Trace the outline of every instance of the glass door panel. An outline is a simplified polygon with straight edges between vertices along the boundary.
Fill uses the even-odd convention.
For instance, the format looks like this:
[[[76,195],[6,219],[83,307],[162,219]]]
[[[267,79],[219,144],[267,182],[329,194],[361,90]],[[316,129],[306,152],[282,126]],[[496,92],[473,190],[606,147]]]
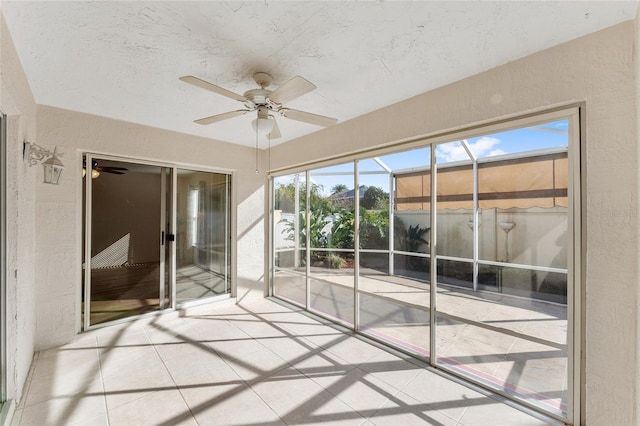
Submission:
[[[177,169],[177,223],[176,246],[176,302],[180,303],[230,293],[230,175],[209,172]]]
[[[306,306],[306,244],[305,231],[306,173],[301,173],[274,178],[273,243],[274,260],[273,269],[273,293],[278,296],[302,306]]]
[[[569,329],[567,303],[569,244],[571,232],[568,215],[569,161],[568,157],[569,121],[564,119],[437,146],[438,160],[437,176],[438,198],[437,210],[438,272],[437,315],[438,363],[551,413],[565,417],[569,406]],[[479,208],[478,214],[474,216],[474,208]]]
[[[85,220],[85,271],[84,278],[90,278],[85,288],[85,300],[88,288],[89,300],[82,305],[89,314],[84,323],[86,327],[142,314],[164,308],[167,303],[167,276],[164,272],[166,252],[165,246],[166,232],[164,220],[167,216],[167,202],[166,192],[171,170],[165,167],[86,156],[83,171],[85,182],[86,215]]]
[[[430,307],[428,241],[430,219],[428,207],[429,199],[423,192],[429,192],[430,182],[427,166],[430,162],[430,148],[426,147],[358,161],[358,184],[364,188],[360,203],[359,213],[360,223],[359,232],[360,240],[358,289],[359,303],[359,325],[361,331],[424,358],[429,356],[430,323]],[[394,174],[393,167],[411,168],[411,172]]]
[[[310,171],[308,220],[305,230],[309,233],[307,237],[309,244],[310,309],[349,326],[354,324],[355,252],[354,242],[355,232],[355,195],[360,192],[354,189],[354,163],[349,163]]]

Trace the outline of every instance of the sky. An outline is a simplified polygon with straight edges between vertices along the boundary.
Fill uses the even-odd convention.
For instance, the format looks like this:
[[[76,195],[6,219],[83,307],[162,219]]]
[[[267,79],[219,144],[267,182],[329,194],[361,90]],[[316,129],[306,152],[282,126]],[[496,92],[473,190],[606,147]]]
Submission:
[[[559,147],[566,147],[568,143],[568,120],[562,120],[531,127],[507,131],[466,139],[472,153],[479,158],[524,152]],[[323,185],[323,194],[328,195],[336,184],[345,184],[349,189],[353,189],[353,162],[312,171],[312,182]],[[392,170],[403,170],[413,168],[423,168],[430,164],[430,147],[377,157]],[[384,171],[372,158],[359,161],[359,168],[361,175],[359,179],[360,185],[379,186],[388,192],[389,179],[386,173],[372,175],[365,172]],[[436,147],[436,161],[440,164],[468,160],[469,158],[461,142],[455,141],[441,144]],[[325,173],[350,173],[347,175],[319,175],[318,172]],[[292,179],[279,178],[277,182],[290,182]]]

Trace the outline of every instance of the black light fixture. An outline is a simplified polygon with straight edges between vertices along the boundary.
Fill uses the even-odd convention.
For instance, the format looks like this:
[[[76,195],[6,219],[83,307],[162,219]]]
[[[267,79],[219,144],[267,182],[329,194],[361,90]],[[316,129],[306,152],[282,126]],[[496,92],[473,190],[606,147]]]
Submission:
[[[23,145],[23,157],[30,167],[41,163],[44,170],[44,183],[46,183],[58,185],[64,166],[58,157],[62,155],[57,153],[57,147],[52,151],[39,146],[39,145],[25,141]],[[48,159],[44,160],[46,156]]]

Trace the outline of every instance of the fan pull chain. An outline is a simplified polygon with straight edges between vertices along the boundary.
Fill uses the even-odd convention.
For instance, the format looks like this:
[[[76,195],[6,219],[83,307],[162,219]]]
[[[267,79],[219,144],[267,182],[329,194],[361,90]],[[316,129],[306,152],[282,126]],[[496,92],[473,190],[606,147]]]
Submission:
[[[256,136],[255,155],[255,170],[256,174],[259,174],[258,159],[258,128],[256,125]]]
[[[271,133],[269,133],[268,136],[268,173],[270,173],[271,169]]]

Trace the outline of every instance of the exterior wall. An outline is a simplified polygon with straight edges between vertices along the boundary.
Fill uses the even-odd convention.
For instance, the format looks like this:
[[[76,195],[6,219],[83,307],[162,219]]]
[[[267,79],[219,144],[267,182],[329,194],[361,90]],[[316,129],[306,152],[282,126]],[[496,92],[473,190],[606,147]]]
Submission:
[[[235,210],[232,214],[236,223],[237,294],[239,299],[247,297],[263,297],[264,293],[264,202],[265,174],[255,174],[255,154],[252,149],[206,139],[46,106],[38,106],[38,144],[51,148],[57,146],[63,153],[62,161],[65,165],[60,185],[37,184],[36,221],[37,247],[35,252],[37,303],[36,351],[66,342],[79,330],[82,251],[82,151],[170,162],[199,167],[209,167],[233,171],[232,190],[236,198]]]
[[[35,328],[35,292],[33,255],[36,243],[34,210],[35,202],[35,171],[22,161],[23,140],[36,141],[36,105],[3,17],[0,17],[0,110],[7,115],[7,233],[6,237],[7,251],[6,301],[7,357],[7,398],[19,400],[22,394],[24,383],[33,357]]]
[[[353,153],[424,135],[435,134],[578,102],[584,102],[583,167],[586,171],[583,184],[584,268],[585,332],[586,420],[589,424],[639,424],[638,393],[640,378],[638,363],[638,309],[640,273],[638,269],[639,217],[638,195],[639,175],[637,91],[636,30],[633,21],[621,24],[503,65],[494,69],[273,148],[271,157],[273,170]]]
[[[512,210],[486,209],[481,210],[479,224],[479,260],[507,262],[525,265],[531,265],[567,269],[567,252],[565,242],[567,226],[567,209],[559,208],[550,209],[538,208]],[[438,253],[442,255],[473,259],[473,233],[468,223],[473,217],[471,210],[438,210]],[[406,226],[430,227],[430,212],[422,210],[403,210],[395,213]],[[498,224],[505,221],[515,222],[516,226],[509,234],[509,258],[507,261],[507,236]],[[428,253],[428,247],[424,246],[423,251]]]

